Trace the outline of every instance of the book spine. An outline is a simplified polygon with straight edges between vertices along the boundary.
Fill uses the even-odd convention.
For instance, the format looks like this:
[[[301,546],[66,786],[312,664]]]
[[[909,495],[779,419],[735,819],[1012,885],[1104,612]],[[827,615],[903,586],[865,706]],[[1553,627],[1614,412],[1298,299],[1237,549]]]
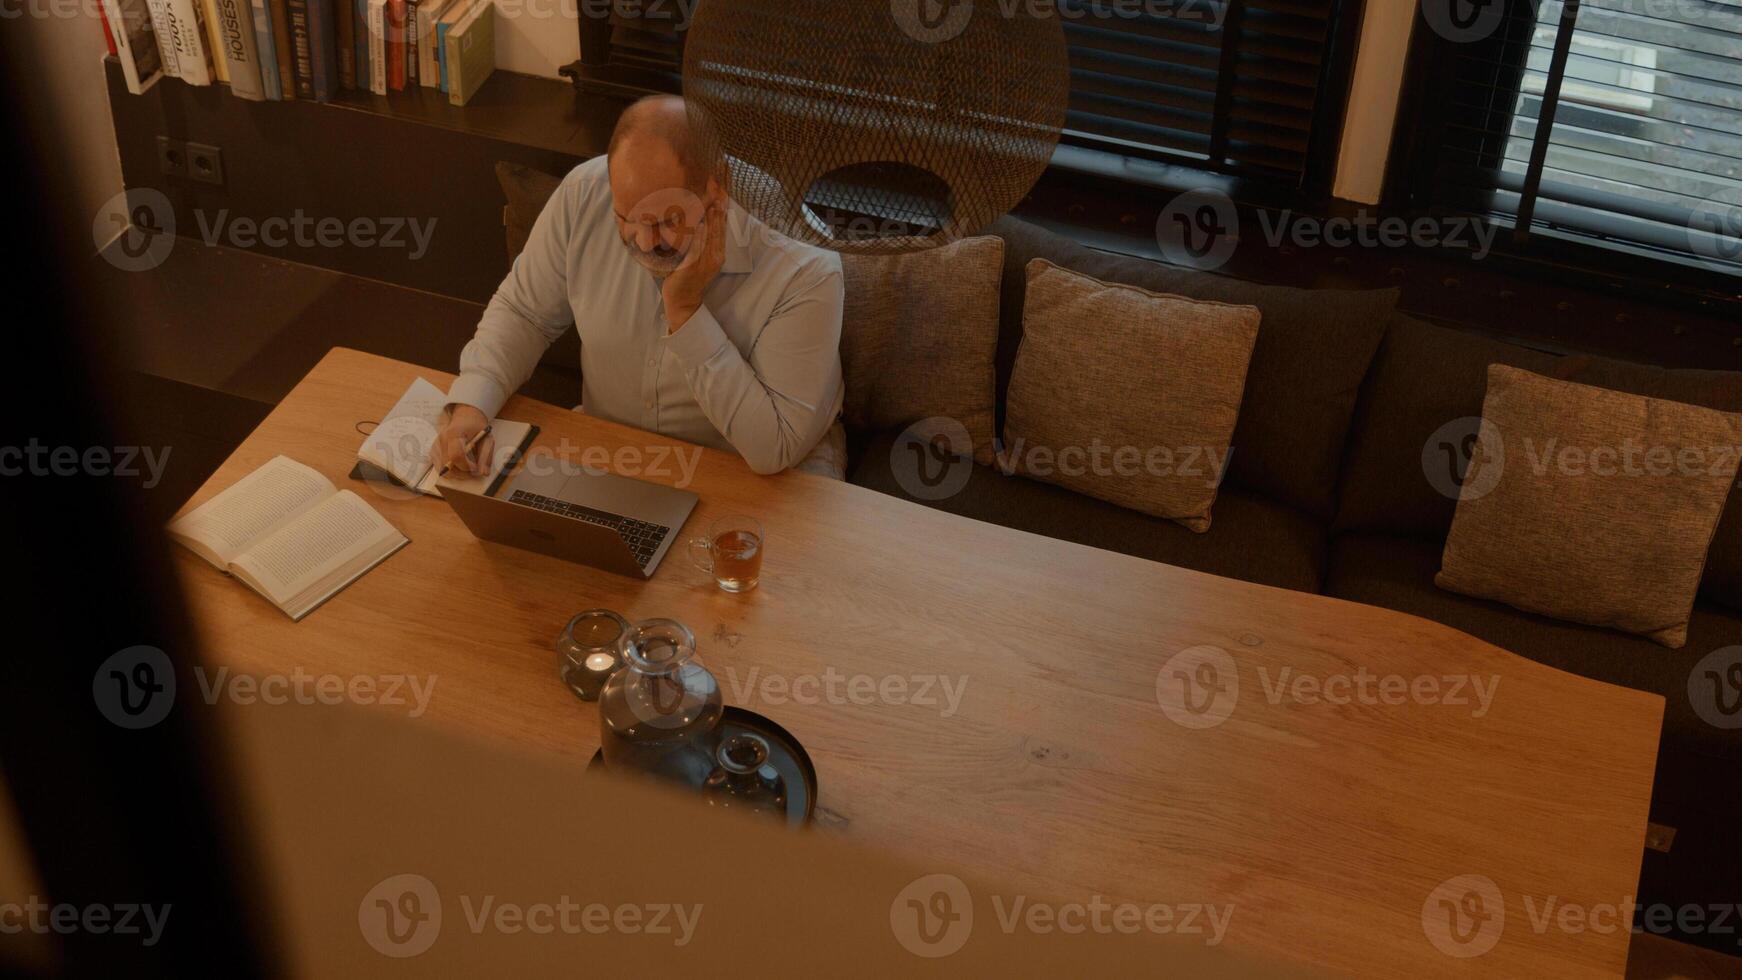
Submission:
[[[354,2],[350,0],[333,0],[338,83],[341,88],[349,90],[357,88]]]
[[[438,0],[429,0],[423,12],[423,26],[418,39],[419,83],[422,87],[439,88],[439,70],[436,52],[436,42],[442,5]]]
[[[147,7],[153,30],[153,34],[157,41],[164,74],[170,77],[180,77],[180,68],[178,52],[174,39],[174,15],[167,0],[147,0]]]
[[[202,39],[209,54],[209,63],[212,74],[212,79],[215,84],[229,84],[228,65],[224,53],[219,18],[215,0],[198,0],[199,11],[202,22]]]
[[[287,0],[287,12],[289,20],[295,92],[298,99],[311,99],[315,98],[310,33],[308,0]]]
[[[370,41],[369,10],[368,0],[352,0],[355,23],[354,30],[356,87],[363,89],[373,89],[373,77],[372,54]]]
[[[407,87],[416,88],[419,83],[420,64],[419,55],[421,0],[405,0],[405,74]]]
[[[214,0],[219,20],[219,33],[233,94],[252,101],[264,100],[259,58],[251,11],[246,0]]]
[[[213,76],[205,40],[206,32],[201,4],[193,0],[170,0],[169,8],[173,16],[172,30],[182,79],[191,85],[208,86],[212,84]]]
[[[387,30],[386,45],[387,71],[387,84],[390,89],[397,91],[405,89],[405,57],[406,9],[405,0],[387,0]]]
[[[386,8],[385,0],[370,0],[368,11],[368,30],[370,49],[371,79],[371,92],[384,97],[387,93],[386,41],[387,31]]]
[[[276,47],[273,34],[271,8],[267,0],[250,0],[250,15],[255,34],[256,51],[263,99],[277,101],[283,98],[277,70]]]
[[[493,0],[477,0],[477,6],[456,28],[451,37],[457,43],[450,53],[450,59],[460,73],[454,78],[449,97],[451,105],[465,106],[495,69],[494,38],[494,11]]]
[[[448,31],[453,29],[453,24],[444,22],[436,24],[436,87],[443,92],[448,91]]]
[[[324,102],[331,101],[338,92],[338,84],[335,19],[335,5],[333,0],[305,0],[308,9],[311,82],[314,99]]]
[[[119,57],[119,54],[115,37],[110,25],[109,15],[103,7],[99,6],[98,11],[108,55]]]
[[[289,26],[288,0],[267,0],[270,6],[274,39],[274,53],[280,84],[281,98],[286,101],[296,98],[293,49]]]
[[[162,63],[150,14],[143,0],[103,0],[100,8],[111,28],[116,57],[121,64],[129,93],[141,94],[163,76]]]

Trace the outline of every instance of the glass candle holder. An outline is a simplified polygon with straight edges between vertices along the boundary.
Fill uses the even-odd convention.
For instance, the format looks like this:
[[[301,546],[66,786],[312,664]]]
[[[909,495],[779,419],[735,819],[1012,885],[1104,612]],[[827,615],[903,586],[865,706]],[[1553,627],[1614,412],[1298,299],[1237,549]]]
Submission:
[[[620,642],[630,625],[618,612],[602,609],[582,611],[570,619],[556,641],[559,678],[582,701],[596,701],[610,675],[622,666]]]

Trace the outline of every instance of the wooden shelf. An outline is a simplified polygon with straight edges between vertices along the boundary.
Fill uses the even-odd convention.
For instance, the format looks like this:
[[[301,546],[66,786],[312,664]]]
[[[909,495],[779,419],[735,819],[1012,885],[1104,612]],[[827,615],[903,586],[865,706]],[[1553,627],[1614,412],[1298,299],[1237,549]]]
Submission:
[[[257,102],[236,98],[223,83],[198,88],[176,79],[164,79],[143,95],[125,98],[152,101],[188,99],[203,103],[218,99],[235,100],[243,110],[269,120],[264,114],[332,109],[361,112],[388,119],[431,126],[583,158],[603,153],[619,113],[632,100],[591,93],[580,93],[569,81],[496,69],[466,106],[454,106],[438,89],[417,87],[378,96],[366,89],[342,89],[333,101],[298,100]],[[105,59],[111,80],[119,80],[121,68],[114,55]]]

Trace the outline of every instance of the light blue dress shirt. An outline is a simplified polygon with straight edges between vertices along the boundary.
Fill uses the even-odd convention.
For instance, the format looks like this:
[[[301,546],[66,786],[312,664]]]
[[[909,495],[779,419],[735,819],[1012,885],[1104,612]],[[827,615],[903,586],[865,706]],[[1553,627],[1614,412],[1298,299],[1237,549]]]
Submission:
[[[472,405],[491,418],[532,373],[547,347],[569,329],[578,329],[581,341],[582,411],[703,446],[737,451],[756,473],[775,473],[803,461],[840,415],[844,391],[839,353],[843,307],[843,282],[839,255],[780,236],[732,202],[723,267],[690,320],[668,337],[660,285],[632,256],[617,234],[605,157],[597,157],[571,170],[541,213],[520,256],[485,310],[476,334],[461,353],[460,375],[449,392],[450,402]]]

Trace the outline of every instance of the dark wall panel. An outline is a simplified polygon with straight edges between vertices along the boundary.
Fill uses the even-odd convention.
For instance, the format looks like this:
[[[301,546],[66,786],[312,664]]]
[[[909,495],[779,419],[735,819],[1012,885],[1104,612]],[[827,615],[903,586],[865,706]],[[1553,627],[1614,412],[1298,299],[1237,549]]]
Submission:
[[[341,103],[253,102],[233,97],[226,86],[192,87],[167,79],[142,96],[129,95],[114,59],[110,59],[109,90],[125,186],[163,191],[173,208],[177,234],[478,302],[487,301],[507,269],[502,223],[502,199],[493,165],[504,159],[558,174],[604,149],[621,104],[593,97],[578,99],[569,83],[498,71],[464,110],[453,107],[434,89],[395,94],[388,98],[349,92]],[[221,187],[163,173],[158,160],[158,136],[219,147],[225,179]],[[267,230],[277,240],[293,238],[291,223],[302,219],[302,242],[248,242],[250,226]],[[413,233],[414,220],[427,238],[420,255]]]

